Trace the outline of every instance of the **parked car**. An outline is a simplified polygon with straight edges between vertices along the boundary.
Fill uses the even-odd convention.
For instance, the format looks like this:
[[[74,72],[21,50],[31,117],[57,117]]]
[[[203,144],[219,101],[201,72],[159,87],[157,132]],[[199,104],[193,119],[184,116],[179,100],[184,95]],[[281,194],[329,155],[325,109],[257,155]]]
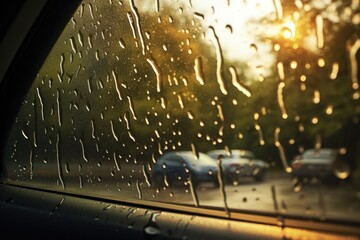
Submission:
[[[242,177],[253,177],[257,181],[263,181],[266,174],[266,170],[270,165],[262,160],[256,159],[254,153],[250,151],[246,150],[235,149],[230,151],[222,150],[212,150],[207,153],[213,160],[217,160],[220,157],[222,157],[222,165],[225,178],[227,182],[231,182],[238,181]]]
[[[301,179],[306,179],[317,178],[320,180],[324,180],[345,179],[349,177],[351,171],[349,166],[341,156],[337,149],[324,148],[322,149],[310,149],[306,150],[303,154],[296,156],[291,163],[292,171],[292,176]]]
[[[210,157],[203,153],[199,153],[198,158],[194,156],[191,151],[180,151],[176,152],[169,152],[160,157],[156,164],[153,168],[152,176],[153,182],[155,186],[174,185],[182,185],[186,184],[191,179],[193,186],[197,186],[200,182],[212,182],[216,187],[219,185],[217,175],[217,165]]]

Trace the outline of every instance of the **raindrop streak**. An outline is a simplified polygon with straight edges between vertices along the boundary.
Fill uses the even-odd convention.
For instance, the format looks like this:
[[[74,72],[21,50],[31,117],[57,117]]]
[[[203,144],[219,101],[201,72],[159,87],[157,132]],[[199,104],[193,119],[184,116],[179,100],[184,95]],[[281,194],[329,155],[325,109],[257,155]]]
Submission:
[[[89,8],[89,11],[92,19],[94,19],[93,8],[91,3],[88,4]]]
[[[313,103],[316,104],[320,103],[320,93],[317,89],[316,91],[315,89],[313,99]]]
[[[68,161],[67,163],[65,163],[64,167],[65,165],[65,171],[66,173],[70,173],[70,169]]]
[[[64,191],[65,189],[65,184],[63,180],[62,174],[62,170],[60,160],[60,154],[59,149],[60,139],[59,132],[57,133],[56,148],[56,157],[57,163],[58,177]]]
[[[88,86],[88,90],[91,95],[92,92],[92,88],[90,78],[87,79]]]
[[[199,85],[204,85],[204,77],[202,63],[202,58],[200,57],[196,57],[195,60],[194,71],[195,69],[196,80],[201,84]]]
[[[213,43],[216,49],[217,63],[216,76],[217,74],[217,80],[220,87],[221,92],[225,95],[227,95],[227,91],[225,87],[225,83],[223,77],[222,72],[223,58],[219,40],[216,34],[215,30],[211,25],[210,27],[211,31],[213,34]]]
[[[297,180],[294,185],[293,187],[293,191],[296,193],[298,193],[302,190],[303,186],[303,183],[301,179],[297,179]]]
[[[129,108],[131,113],[134,120],[137,120],[136,114],[133,106],[133,102],[130,96],[127,96],[128,101],[129,105]]]
[[[199,158],[199,154],[194,143],[191,143],[191,147],[193,156],[195,160],[198,160]]]
[[[280,109],[282,114],[282,118],[285,119],[287,119],[288,115],[286,110],[283,98],[283,88],[285,87],[285,83],[284,82],[280,82],[278,85],[277,94],[277,98]]]
[[[92,138],[95,138],[95,126],[94,121],[95,120],[91,119],[91,132]]]
[[[238,76],[235,67],[231,66],[229,69],[230,72],[232,77],[232,84],[241,92],[246,96],[249,97],[251,97],[251,93],[249,89],[243,82],[238,80]]]
[[[198,12],[195,12],[194,15],[195,18],[203,20],[205,19],[204,15]]]
[[[178,95],[178,101],[181,108],[182,109],[184,109],[184,105],[182,96],[179,94]]]
[[[80,9],[80,11],[79,16],[82,17],[83,17],[84,9],[84,4],[81,4]]]
[[[255,54],[258,50],[258,48],[257,47],[253,42],[250,46],[250,47],[254,52]]]
[[[233,33],[233,29],[231,25],[229,25],[229,24],[225,26],[225,29],[229,31],[229,33]]]
[[[134,2],[133,0],[129,0],[131,9],[134,15],[135,15],[137,30],[138,28],[138,33],[140,40],[142,48],[142,54],[145,55],[145,45],[144,40],[142,35],[142,31],[140,23],[140,17],[137,9],[135,5],[134,6]]]
[[[130,130],[130,124],[128,118],[128,112],[125,112],[124,114],[124,118],[126,125],[127,130]]]
[[[354,90],[358,89],[359,88],[358,71],[358,67],[356,55],[360,47],[360,39],[356,39],[358,40],[351,46],[349,54],[350,56],[351,66],[351,70],[352,86]]]
[[[33,143],[34,147],[37,147],[37,142],[36,133],[34,130],[33,135]]]
[[[79,139],[79,141],[81,145],[82,152],[82,156],[85,162],[88,162],[88,160],[85,155],[85,151],[84,146],[82,139]]]
[[[159,12],[159,6],[160,8],[159,4],[159,0],[155,0],[155,8],[156,12]]]
[[[133,38],[136,39],[136,32],[134,24],[134,20],[130,12],[128,12],[127,15],[131,29],[132,29]]]
[[[292,169],[289,166],[287,162],[287,161],[283,147],[280,142],[279,140],[280,128],[276,128],[275,130],[274,137],[275,141],[275,145],[278,149],[280,157],[281,160],[285,171],[288,173],[291,173]]]
[[[65,57],[63,52],[60,57],[60,75],[63,76],[64,72],[64,65]]]
[[[37,87],[36,89],[38,98],[40,103],[41,109],[41,116],[43,122],[45,120],[44,113],[44,107],[42,97],[40,91],[41,90]]]
[[[322,139],[320,134],[317,134],[315,138],[314,149],[318,152],[320,151],[322,144]]]
[[[224,122],[225,118],[224,120],[224,116],[222,108],[220,104],[217,105],[218,115],[222,122]]]
[[[156,235],[161,233],[159,227],[156,222],[156,217],[161,214],[159,213],[152,213],[150,217],[148,222],[147,223],[144,227],[144,232],[149,235]]]
[[[188,111],[187,112],[188,118],[192,120],[194,119],[194,115],[192,111],[190,110]]]
[[[84,40],[83,35],[81,31],[79,31],[78,34],[78,40],[80,44],[81,48],[82,47],[85,45],[83,44]]]
[[[126,45],[123,39],[121,37],[119,40],[119,44],[121,48],[125,49],[126,47]]]
[[[224,179],[223,177],[222,160],[220,156],[219,156],[217,160],[217,165],[218,171],[217,176],[219,184],[219,189],[221,194],[223,198],[224,205],[224,209],[227,216],[229,217],[230,215],[227,203],[227,198],[225,189],[225,185],[223,179]]]
[[[263,133],[261,128],[257,121],[258,120],[254,120],[254,126],[257,131],[258,131],[259,137],[259,143],[260,145],[264,145],[265,143],[263,136]]]
[[[324,196],[323,195],[322,191],[320,191],[318,197],[318,201],[320,212],[320,216],[321,220],[325,220],[326,218],[325,200]]]
[[[144,164],[142,166],[142,171],[146,182],[149,187],[151,186],[150,179],[149,181],[150,178],[148,173]]]
[[[332,66],[332,70],[330,74],[330,79],[335,80],[337,77],[339,70],[339,64],[337,63],[333,63]]]
[[[157,81],[157,92],[161,92],[162,79],[162,75],[161,70],[156,61],[156,60],[151,57],[152,58],[147,58],[147,61],[151,66],[156,75]]]
[[[136,142],[136,140],[132,133],[129,131],[128,132],[129,138],[134,142]]]
[[[79,186],[82,190],[83,187],[83,183],[82,178],[83,177],[79,176]]]
[[[28,137],[24,131],[25,130],[22,130],[22,134],[25,139],[28,139]]]
[[[77,49],[74,37],[70,37],[70,41],[72,49],[75,54],[77,54]]]
[[[317,47],[320,49],[324,47],[324,43],[323,26],[323,17],[321,15],[317,15],[315,19],[316,25],[316,31],[317,43]]]
[[[188,182],[192,196],[194,203],[195,207],[199,207],[199,201],[197,193],[194,185],[192,181],[192,178],[191,173],[188,180]]]
[[[284,81],[285,78],[284,67],[282,62],[278,62],[277,64],[277,68],[279,79],[282,81]]]
[[[93,48],[92,40],[92,36],[90,33],[88,37],[87,38],[88,40],[88,44],[90,49]]]
[[[104,211],[108,210],[114,207],[112,206],[114,205],[110,204],[109,205],[104,207],[103,210]]]
[[[113,122],[114,121],[110,120],[111,131],[113,136],[116,141],[118,141],[118,138],[115,132]]]
[[[30,150],[29,159],[29,164],[30,164],[29,168],[30,180],[32,180],[33,176],[33,152],[34,151]]]
[[[48,217],[50,218],[54,213],[54,212],[58,210],[61,205],[62,205],[65,199],[63,197],[60,201],[55,207],[49,214]]]
[[[167,106],[166,99],[162,97],[160,98],[161,102],[161,105],[163,109],[166,109]]]
[[[136,186],[138,193],[138,198],[141,199],[142,199],[142,195],[139,183],[139,182],[138,178],[136,181]]]
[[[281,227],[285,227],[283,225],[283,221],[282,217],[278,215],[279,213],[279,206],[277,198],[275,186],[273,185],[271,185],[272,200],[273,200],[275,214],[278,216],[278,220],[280,221],[279,223]]]
[[[112,71],[112,74],[114,79],[114,83],[115,85],[116,91],[118,95],[119,100],[123,100],[122,95],[121,97],[121,92],[119,88],[117,78],[115,73],[113,69]]]
[[[56,100],[57,104],[57,108],[58,122],[59,126],[62,126],[61,116],[60,105],[60,91],[61,90],[57,89],[57,98]]]
[[[113,156],[114,161],[117,171],[121,171],[121,168],[117,161],[117,156],[115,152],[114,151]]]
[[[276,12],[277,19],[282,19],[283,17],[283,10],[281,0],[273,0],[274,5]]]

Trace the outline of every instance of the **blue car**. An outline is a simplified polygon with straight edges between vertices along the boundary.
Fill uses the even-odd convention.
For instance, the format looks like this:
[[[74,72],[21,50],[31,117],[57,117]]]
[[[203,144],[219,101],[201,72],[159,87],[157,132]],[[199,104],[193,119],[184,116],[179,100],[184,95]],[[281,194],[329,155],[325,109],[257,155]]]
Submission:
[[[170,152],[166,153],[158,160],[156,164],[153,168],[152,174],[152,178],[154,185],[158,187],[167,186],[171,186],[178,185],[183,186],[188,184],[191,179],[192,186],[197,186],[203,182],[210,182],[214,183],[215,187],[219,186],[217,175],[217,165],[210,157],[203,153],[199,153],[198,157],[190,151],[179,151],[175,152]]]

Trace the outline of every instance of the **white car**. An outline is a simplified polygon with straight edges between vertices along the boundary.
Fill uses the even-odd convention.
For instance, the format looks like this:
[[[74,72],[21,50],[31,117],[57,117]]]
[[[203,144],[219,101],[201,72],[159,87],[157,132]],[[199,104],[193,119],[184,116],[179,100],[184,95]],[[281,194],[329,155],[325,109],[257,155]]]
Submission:
[[[213,159],[217,160],[222,157],[222,166],[224,175],[227,182],[231,182],[238,181],[242,177],[253,177],[257,181],[263,181],[265,177],[267,168],[269,167],[269,164],[262,160],[256,159],[254,153],[250,151],[246,150],[236,149],[229,151],[222,149],[218,150],[213,150],[206,153]]]

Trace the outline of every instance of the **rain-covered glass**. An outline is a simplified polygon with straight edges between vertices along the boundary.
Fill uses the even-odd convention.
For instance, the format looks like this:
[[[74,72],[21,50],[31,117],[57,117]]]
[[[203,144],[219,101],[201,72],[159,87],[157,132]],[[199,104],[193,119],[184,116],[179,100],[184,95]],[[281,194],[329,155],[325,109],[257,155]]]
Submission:
[[[232,1],[159,0],[97,1],[85,0],[74,14],[43,65],[25,99],[9,136],[5,156],[6,181],[10,183],[129,202],[135,201],[151,203],[160,202],[219,209],[227,214],[244,211],[323,220],[342,220],[360,222],[360,144],[359,121],[360,111],[359,72],[360,24],[359,1],[276,0]]]

